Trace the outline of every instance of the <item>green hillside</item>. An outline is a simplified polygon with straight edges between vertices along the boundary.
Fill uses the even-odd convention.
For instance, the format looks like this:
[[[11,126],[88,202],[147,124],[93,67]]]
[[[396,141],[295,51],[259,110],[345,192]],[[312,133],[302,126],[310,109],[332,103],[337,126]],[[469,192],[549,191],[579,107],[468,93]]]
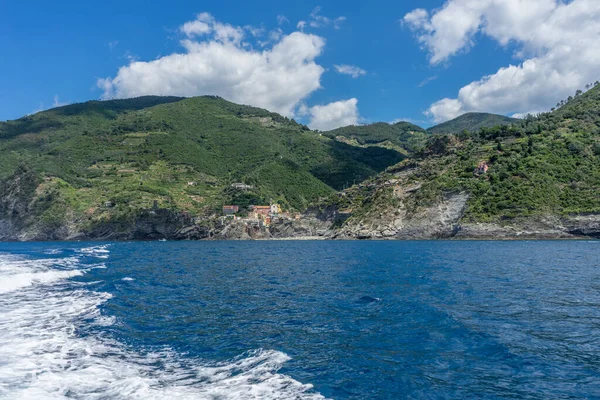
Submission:
[[[194,215],[210,214],[226,203],[267,203],[271,199],[279,201],[287,208],[302,210],[310,203],[337,190],[369,177],[402,160],[405,156],[393,149],[356,147],[323,136],[289,119],[262,109],[234,104],[217,97],[178,98],[143,97],[138,99],[87,102],[53,109],[12,121],[0,123],[0,181],[15,181],[14,171],[30,171],[38,182],[30,209],[42,218],[59,219],[68,213],[91,224],[108,219],[126,218],[137,210],[151,207],[155,200],[164,208],[187,211]],[[253,190],[243,191],[232,189],[231,183],[240,182],[253,186]],[[105,207],[112,202],[116,207]]]
[[[333,139],[353,145],[365,147],[381,147],[393,149],[408,154],[412,152],[417,151],[425,145],[426,141],[429,136],[425,130],[418,126],[407,122],[401,122],[390,124],[381,122],[373,124],[343,127],[323,133],[323,135]]]
[[[444,134],[459,133],[465,131],[474,132],[482,128],[486,128],[504,125],[510,125],[519,124],[521,120],[500,115],[485,113],[467,113],[452,120],[440,124],[427,129],[428,132],[434,134]]]
[[[575,214],[600,213],[600,84],[586,93],[576,95],[556,111],[525,119],[514,125],[482,128],[475,132],[464,132],[454,135],[435,135],[429,141],[426,148],[414,159],[405,161],[363,184],[348,190],[345,196],[336,197],[334,201],[341,208],[355,209],[356,218],[366,215],[381,215],[382,210],[399,206],[389,182],[397,182],[400,188],[412,188],[401,209],[416,213],[423,208],[437,205],[450,194],[466,193],[470,196],[464,222],[498,222],[537,216],[557,216]],[[474,173],[476,167],[483,162],[490,168],[484,173]]]

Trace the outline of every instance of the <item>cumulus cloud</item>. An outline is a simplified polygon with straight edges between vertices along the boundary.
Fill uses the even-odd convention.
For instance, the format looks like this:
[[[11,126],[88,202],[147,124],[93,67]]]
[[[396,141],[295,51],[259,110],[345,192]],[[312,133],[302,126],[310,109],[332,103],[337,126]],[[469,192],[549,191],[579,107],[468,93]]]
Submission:
[[[502,46],[513,44],[518,49],[514,55],[521,62],[500,68],[496,73],[481,78],[460,89],[456,98],[445,98],[433,104],[426,113],[438,123],[470,111],[488,111],[497,113],[522,115],[535,110],[548,110],[559,100],[566,97],[586,84],[597,79],[600,62],[600,47],[597,42],[600,37],[600,2],[596,0],[574,0],[567,2],[556,0],[448,0],[442,8],[432,12],[422,9],[414,10],[404,16],[402,22],[415,32],[418,42],[429,52],[430,63],[434,65],[445,62],[451,57],[474,46],[476,35],[483,34],[494,40]]]
[[[234,102],[262,107],[292,117],[298,104],[321,86],[320,79],[325,70],[314,61],[323,51],[325,40],[319,36],[298,32],[285,35],[279,31],[271,38],[277,41],[259,52],[245,43],[245,31],[241,28],[219,22],[210,14],[202,13],[193,21],[185,23],[179,30],[187,37],[180,41],[186,52],[168,55],[152,61],[135,61],[120,68],[116,76],[98,80],[98,86],[104,91],[103,98],[123,98],[147,95],[175,95],[179,96],[218,95]]]
[[[367,73],[368,72],[363,69],[356,66],[350,65],[334,65],[334,67],[338,73],[348,75],[355,79],[361,76],[363,76],[367,74]]]
[[[325,131],[334,129],[340,127],[352,125],[356,125],[360,118],[357,105],[359,101],[355,98],[335,102],[325,105],[319,105],[306,109],[306,111],[310,117],[309,127],[316,129]]]
[[[191,37],[203,35],[212,32],[212,25],[214,22],[214,18],[208,13],[202,13],[197,16],[196,20],[187,22],[182,26],[181,25],[180,31],[187,35],[188,38],[193,38]]]

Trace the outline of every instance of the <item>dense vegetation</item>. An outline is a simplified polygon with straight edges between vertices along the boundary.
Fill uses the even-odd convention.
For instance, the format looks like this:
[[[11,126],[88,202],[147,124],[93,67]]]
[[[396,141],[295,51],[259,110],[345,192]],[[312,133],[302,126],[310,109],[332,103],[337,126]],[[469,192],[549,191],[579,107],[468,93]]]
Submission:
[[[466,219],[472,221],[498,221],[531,216],[600,212],[600,89],[598,85],[585,93],[579,92],[549,113],[475,130],[461,129],[499,119],[462,117],[461,127],[451,134],[433,134],[409,123],[351,126],[320,134],[290,119],[261,109],[233,104],[217,97],[178,98],[153,97],[78,104],[58,108],[0,124],[0,213],[12,210],[11,218],[26,213],[38,219],[48,228],[69,224],[92,227],[103,222],[127,222],[140,210],[150,208],[155,201],[163,208],[188,212],[193,216],[212,215],[227,203],[243,206],[278,201],[286,208],[300,210],[320,199],[328,198],[342,208],[352,208],[357,214],[385,205],[395,205],[391,187],[381,188],[381,183],[402,176],[404,187],[418,187],[404,206],[412,209],[435,204],[450,193],[465,192],[470,194]],[[483,161],[490,169],[484,174],[474,174],[475,167]],[[242,190],[231,187],[236,181],[249,185],[252,189]],[[335,192],[362,182],[340,195]]]
[[[428,132],[432,134],[448,134],[457,133],[465,131],[472,132],[478,131],[479,129],[505,125],[518,125],[520,120],[500,115],[485,113],[466,113],[452,120],[440,124],[427,129]]]
[[[267,203],[272,199],[281,202],[285,207],[300,210],[319,198],[369,177],[402,160],[405,156],[394,149],[362,147],[333,140],[289,119],[262,109],[234,104],[217,97],[210,96],[185,99],[169,97],[144,97],[126,100],[94,101],[57,108],[0,124],[0,181],[10,178],[20,165],[36,173],[42,183],[38,188],[34,208],[45,218],[62,218],[67,211],[90,221],[125,218],[137,210],[151,207],[156,200],[161,207],[188,211],[193,215],[212,214],[224,204],[238,201],[250,204]],[[231,183],[241,182],[254,186],[251,191],[232,190]]]
[[[426,143],[429,136],[425,130],[418,126],[407,122],[401,122],[390,124],[381,122],[368,125],[351,126],[339,128],[328,132],[323,133],[325,136],[358,146],[367,147],[380,147],[393,149],[406,154],[421,150]]]
[[[487,222],[509,221],[516,218],[600,212],[600,84],[585,93],[578,91],[577,95],[560,104],[559,108],[549,113],[529,117],[516,124],[482,128],[475,132],[460,132],[453,134],[432,136],[423,150],[411,160],[406,160],[360,186],[353,188],[344,196],[336,197],[333,201],[343,208],[352,208],[360,213],[396,205],[391,189],[382,183],[403,175],[403,187],[419,187],[405,206],[415,211],[422,207],[436,204],[449,194],[463,192],[470,193],[466,221]],[[485,173],[477,174],[474,169],[483,161],[490,169]]]

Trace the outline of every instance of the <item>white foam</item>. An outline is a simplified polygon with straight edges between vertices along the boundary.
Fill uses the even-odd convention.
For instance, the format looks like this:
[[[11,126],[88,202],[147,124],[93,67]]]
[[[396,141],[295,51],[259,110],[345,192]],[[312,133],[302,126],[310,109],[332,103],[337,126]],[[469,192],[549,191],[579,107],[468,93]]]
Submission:
[[[136,399],[323,399],[321,395],[312,391],[312,386],[303,384],[277,371],[290,359],[286,354],[276,351],[258,350],[247,353],[232,361],[220,363],[191,359],[167,350],[158,353],[135,351],[103,335],[81,334],[82,329],[98,329],[116,323],[115,318],[101,315],[99,306],[110,299],[110,295],[89,290],[90,286],[67,281],[69,277],[82,274],[93,266],[82,267],[71,259],[55,260],[29,260],[0,255],[0,281],[6,290],[0,294],[0,390],[0,399]],[[10,287],[4,284],[6,278],[11,282]]]
[[[79,253],[85,255],[103,259],[110,257],[108,253],[110,252],[108,249],[109,245],[102,245],[98,246],[95,246],[79,249]]]
[[[50,284],[60,280],[82,275],[83,271],[72,268],[78,259],[72,257],[55,260],[51,259],[29,260],[9,255],[0,254],[0,294],[11,292],[28,286]]]
[[[60,254],[61,250],[62,249],[49,249],[44,252],[44,254],[54,255],[59,254]]]
[[[122,278],[122,281],[133,281],[136,279],[129,277],[124,277],[126,278]]]

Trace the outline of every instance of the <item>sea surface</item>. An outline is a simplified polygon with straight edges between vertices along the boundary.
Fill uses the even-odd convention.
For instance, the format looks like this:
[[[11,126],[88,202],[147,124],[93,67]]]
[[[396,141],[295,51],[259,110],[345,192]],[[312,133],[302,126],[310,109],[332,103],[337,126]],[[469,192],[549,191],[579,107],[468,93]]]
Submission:
[[[6,243],[0,245],[0,399],[487,399],[600,399],[600,242],[284,242]]]

